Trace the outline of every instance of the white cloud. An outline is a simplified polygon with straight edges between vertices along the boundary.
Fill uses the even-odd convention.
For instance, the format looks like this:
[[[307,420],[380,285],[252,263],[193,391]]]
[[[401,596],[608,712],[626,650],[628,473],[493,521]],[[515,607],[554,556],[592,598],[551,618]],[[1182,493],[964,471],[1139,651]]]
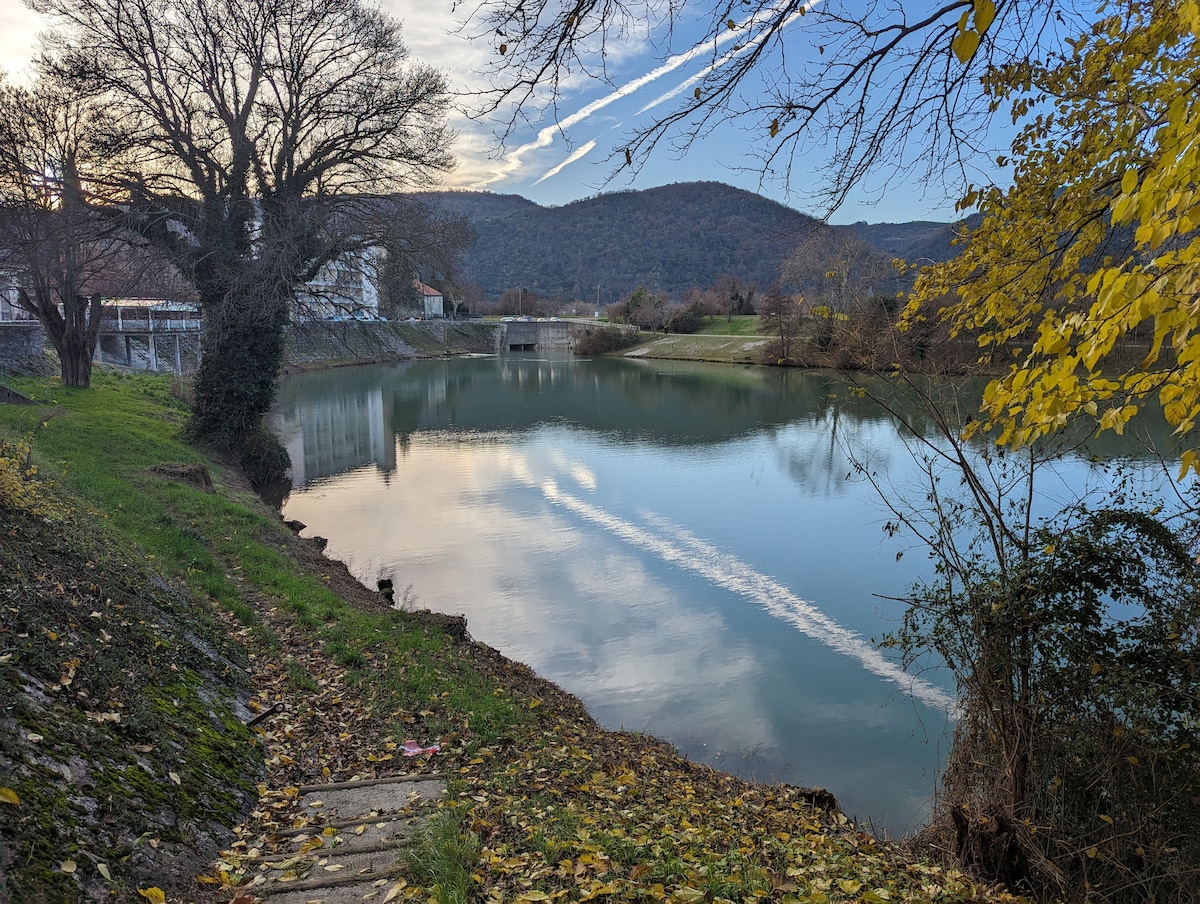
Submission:
[[[7,0],[0,8],[0,67],[13,77],[19,77],[27,68],[31,61],[36,48],[38,34],[42,27],[41,17],[15,0]]]
[[[575,112],[540,130],[535,139],[520,146],[505,156],[503,164],[493,173],[492,178],[471,187],[482,188],[492,183],[519,177],[525,166],[523,159],[528,153],[551,146],[556,134],[565,136],[568,130],[582,123],[601,110],[669,74],[698,58],[710,54],[732,41],[741,39],[747,28],[753,28],[757,17],[751,17],[740,24],[738,28],[721,31],[712,42],[698,43],[686,51],[671,56],[649,72],[618,86],[604,96],[590,102]],[[763,41],[766,34],[760,34],[715,61],[638,110],[640,114],[677,95],[700,80],[706,74],[724,65]],[[597,142],[593,140],[574,152],[564,161],[535,181],[535,185],[554,175],[592,150]],[[780,30],[789,27],[803,16],[797,11],[786,19]],[[812,9],[821,0],[809,0],[803,10]]]

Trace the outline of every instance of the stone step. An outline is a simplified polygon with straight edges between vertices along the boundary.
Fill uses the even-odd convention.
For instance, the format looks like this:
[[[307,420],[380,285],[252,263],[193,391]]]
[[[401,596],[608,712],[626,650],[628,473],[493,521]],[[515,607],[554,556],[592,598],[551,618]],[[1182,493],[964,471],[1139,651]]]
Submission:
[[[257,871],[244,889],[271,904],[334,904],[381,900],[398,875],[399,851],[428,820],[436,800],[445,790],[445,780],[435,774],[420,774],[301,787],[300,804],[314,824],[278,833],[279,849],[257,859]]]
[[[348,787],[318,786],[318,790],[301,789],[301,804],[310,816],[328,822],[367,817],[371,815],[405,811],[444,794],[445,784],[443,779],[421,778],[378,783],[360,788]]]
[[[321,850],[332,852],[346,845],[359,846],[378,843],[394,843],[411,835],[415,828],[415,824],[424,820],[420,814],[404,813],[400,814],[384,814],[312,827],[286,838],[285,847],[290,857],[315,840],[321,842]],[[323,834],[325,829],[335,829],[335,834],[329,837]]]

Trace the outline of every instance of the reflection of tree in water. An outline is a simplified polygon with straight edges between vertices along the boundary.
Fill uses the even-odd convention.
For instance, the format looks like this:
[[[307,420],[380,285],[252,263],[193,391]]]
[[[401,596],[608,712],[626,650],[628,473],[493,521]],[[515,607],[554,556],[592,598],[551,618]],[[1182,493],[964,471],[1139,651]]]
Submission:
[[[839,375],[791,370],[684,362],[503,356],[480,358],[404,362],[297,375],[284,380],[275,411],[281,434],[302,438],[304,450],[335,444],[337,454],[323,454],[306,463],[306,481],[372,463],[388,474],[396,468],[396,455],[406,456],[414,434],[436,430],[479,433],[507,432],[521,434],[554,422],[604,437],[609,443],[633,443],[672,448],[715,446],[765,432],[775,438],[782,465],[798,484],[822,494],[835,494],[850,468],[844,449],[850,448],[881,470],[890,466],[883,450],[894,450],[895,428],[892,419]],[[889,405],[909,412],[913,429],[932,432],[902,388],[880,379],[864,378],[866,393],[885,399]],[[927,384],[972,411],[983,384],[931,378]],[[1106,434],[1095,447],[1101,456],[1146,457],[1131,444]],[[817,430],[789,430],[795,424],[817,425]],[[382,423],[366,423],[367,414],[378,418],[382,400]],[[386,438],[381,451],[375,434]],[[336,431],[342,439],[321,434]]]
[[[806,422],[803,426],[793,425],[771,431],[772,438],[776,445],[776,457],[784,471],[802,488],[814,496],[840,496],[846,492],[845,485],[852,477],[852,465],[846,451],[850,447],[870,461],[871,467],[885,473],[890,469],[895,451],[895,427],[883,417],[863,417],[832,404],[821,417]]]

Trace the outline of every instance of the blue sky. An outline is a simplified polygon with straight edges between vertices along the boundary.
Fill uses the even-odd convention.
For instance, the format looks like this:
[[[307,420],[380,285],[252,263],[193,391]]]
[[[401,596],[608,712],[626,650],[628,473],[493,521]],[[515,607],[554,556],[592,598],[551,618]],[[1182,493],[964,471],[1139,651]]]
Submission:
[[[696,140],[682,157],[664,143],[633,180],[626,174],[605,182],[612,170],[611,149],[622,146],[631,127],[668,108],[671,97],[691,87],[703,61],[680,54],[666,59],[651,35],[632,36],[621,45],[610,46],[606,59],[612,84],[587,79],[568,84],[558,98],[558,123],[547,117],[523,124],[502,149],[497,147],[494,123],[474,121],[456,112],[451,121],[459,134],[456,150],[460,167],[445,181],[446,186],[521,195],[543,205],[560,205],[604,191],[647,188],[668,183],[707,180],[726,182],[756,192],[806,212],[815,212],[815,205],[805,197],[814,185],[761,181],[748,152],[752,138],[742,127],[724,126]],[[465,91],[483,86],[482,73],[495,47],[469,43],[450,33],[454,25],[447,0],[435,3],[409,0],[382,0],[381,5],[404,24],[403,34],[414,58],[444,68],[455,90]],[[887,187],[877,182],[854,194],[832,218],[832,222],[895,222],[922,219],[953,220],[953,205],[937,189],[927,190],[910,178]],[[32,54],[40,24],[39,18],[15,0],[0,3],[0,64],[11,73],[21,73]]]

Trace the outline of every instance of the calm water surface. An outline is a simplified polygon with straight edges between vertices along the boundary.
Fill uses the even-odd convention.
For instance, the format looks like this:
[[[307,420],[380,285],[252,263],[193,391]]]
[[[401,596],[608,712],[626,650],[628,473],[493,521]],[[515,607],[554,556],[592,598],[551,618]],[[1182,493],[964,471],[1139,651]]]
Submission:
[[[601,724],[663,736],[689,757],[745,776],[829,788],[849,813],[897,833],[920,825],[947,741],[954,690],[947,674],[928,670],[910,677],[870,643],[897,624],[902,607],[889,599],[932,570],[927,557],[902,537],[888,539],[881,528],[888,516],[874,488],[852,478],[844,447],[852,448],[901,493],[918,489],[916,470],[893,422],[867,402],[846,403],[846,391],[826,376],[785,371],[656,361],[580,360],[512,356],[385,364],[289,377],[282,384],[274,425],[293,456],[294,488],[283,511],[330,541],[328,551],[367,584],[388,576],[422,608],[467,615],[470,633],[580,697]],[[1083,458],[1068,462],[1043,490],[1046,506],[1100,477]]]

